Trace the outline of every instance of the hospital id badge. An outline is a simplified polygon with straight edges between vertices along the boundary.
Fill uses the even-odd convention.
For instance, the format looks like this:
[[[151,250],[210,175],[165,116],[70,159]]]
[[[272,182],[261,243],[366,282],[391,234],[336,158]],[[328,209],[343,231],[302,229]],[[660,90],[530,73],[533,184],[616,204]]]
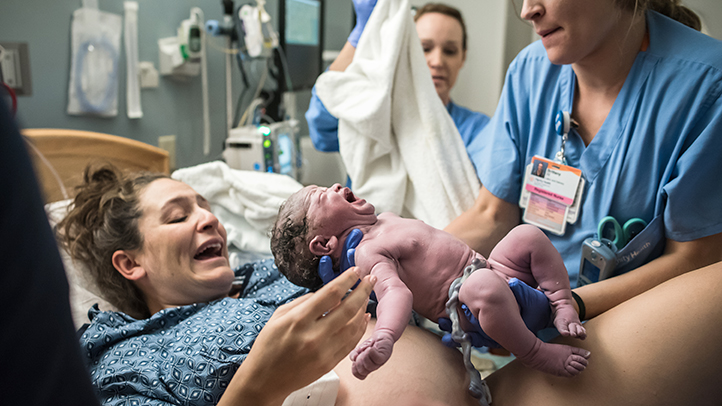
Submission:
[[[565,231],[566,223],[576,223],[585,182],[579,169],[540,157],[534,156],[531,163],[526,167],[519,205],[525,209],[523,221],[562,236]]]

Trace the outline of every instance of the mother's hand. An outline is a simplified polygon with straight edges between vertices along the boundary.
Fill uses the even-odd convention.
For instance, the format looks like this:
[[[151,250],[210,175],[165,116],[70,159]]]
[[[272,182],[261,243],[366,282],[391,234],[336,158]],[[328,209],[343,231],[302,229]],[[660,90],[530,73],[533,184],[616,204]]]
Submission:
[[[376,277],[366,276],[357,288],[344,299],[344,294],[359,280],[353,269],[349,269],[315,293],[311,293],[278,308],[257,338],[247,358],[236,373],[219,405],[228,404],[280,405],[289,394],[313,382],[328,372],[354,348],[364,333],[369,317],[364,311]]]

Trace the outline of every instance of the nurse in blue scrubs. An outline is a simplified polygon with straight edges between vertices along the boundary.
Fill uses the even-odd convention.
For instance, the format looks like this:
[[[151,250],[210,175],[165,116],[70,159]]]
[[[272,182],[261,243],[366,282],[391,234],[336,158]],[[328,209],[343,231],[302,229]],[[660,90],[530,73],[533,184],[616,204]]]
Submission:
[[[581,170],[584,185],[578,221],[567,225],[564,235],[547,233],[564,258],[573,286],[577,282],[583,240],[595,236],[600,219],[611,215],[621,222],[638,217],[650,224],[646,238],[652,245],[659,241],[659,255],[630,272],[576,289],[579,307],[588,319],[685,272],[722,260],[722,183],[719,176],[722,166],[722,43],[699,32],[700,21],[694,13],[672,0],[646,2],[631,0],[524,0],[521,16],[532,23],[541,39],[524,49],[509,67],[497,111],[487,127],[468,149],[483,185],[475,206],[445,228],[485,255],[523,217],[519,202],[525,170],[535,155],[553,160],[563,141],[555,131],[553,120],[557,111],[568,111],[579,127],[571,130],[565,145],[566,164]]]
[[[455,104],[450,97],[450,92],[456,81],[459,72],[464,64],[467,46],[467,36],[464,21],[460,12],[455,8],[442,4],[426,4],[418,10],[415,16],[416,26],[437,93],[449,112],[467,148],[489,121],[489,117],[482,113],[476,112]],[[306,116],[312,141],[316,149],[325,152],[335,152],[339,151],[338,136],[338,119],[330,114],[313,89],[312,98]],[[354,5],[357,15],[357,23],[342,51],[329,69],[341,71],[345,70],[352,61],[357,43],[364,26],[375,4],[375,0],[354,0]]]

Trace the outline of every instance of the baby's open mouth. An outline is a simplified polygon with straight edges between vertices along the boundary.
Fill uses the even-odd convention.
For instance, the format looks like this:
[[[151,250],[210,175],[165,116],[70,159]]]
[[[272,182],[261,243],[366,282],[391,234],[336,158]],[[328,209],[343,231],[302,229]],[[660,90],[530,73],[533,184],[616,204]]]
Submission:
[[[351,203],[355,202],[357,199],[355,195],[351,191],[349,188],[344,188],[344,196],[347,201]]]

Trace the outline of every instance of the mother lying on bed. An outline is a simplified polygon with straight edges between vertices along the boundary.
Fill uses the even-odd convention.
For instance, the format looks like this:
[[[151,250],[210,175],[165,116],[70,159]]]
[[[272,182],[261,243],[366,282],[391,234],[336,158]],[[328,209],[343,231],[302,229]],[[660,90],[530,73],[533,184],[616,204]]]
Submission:
[[[91,323],[81,336],[81,349],[99,397],[105,404],[119,404],[130,399],[157,404],[219,404],[280,405],[291,392],[311,383],[333,369],[358,344],[368,321],[364,310],[374,282],[367,277],[353,293],[341,301],[343,294],[358,280],[354,272],[346,272],[338,281],[311,295],[280,276],[271,260],[245,266],[236,273],[246,279],[234,284],[235,276],[229,265],[225,228],[211,212],[207,201],[184,183],[156,174],[123,175],[110,167],[88,169],[70,212],[57,227],[71,257],[82,262],[108,301],[124,313],[91,310]],[[391,379],[359,381],[352,377],[350,364],[344,362],[336,368],[341,378],[336,404],[369,404],[359,392],[374,396],[401,389],[400,396],[409,391],[429,401],[450,401],[454,404],[474,404],[465,389],[465,373],[458,352],[440,346],[435,336],[415,330],[406,334],[395,365],[386,371],[397,377],[405,377],[405,382],[392,383]],[[410,362],[418,353],[425,359]],[[425,356],[431,347],[438,350]]]
[[[225,404],[280,405],[292,391],[306,386],[333,369],[341,378],[336,405],[478,405],[466,390],[467,378],[459,352],[443,346],[436,337],[413,326],[406,329],[387,364],[363,381],[353,378],[347,356],[366,330],[374,330],[363,310],[374,281],[366,277],[355,291],[341,302],[344,292],[357,281],[350,271],[311,295],[280,277],[272,262],[256,262],[234,272],[229,268],[225,229],[209,209],[208,203],[189,186],[161,175],[135,175],[127,177],[110,168],[88,171],[71,211],[58,227],[70,254],[85,264],[107,299],[125,313],[91,310],[91,323],[82,336],[81,345],[95,387],[105,404],[121,404],[132,399],[144,404]],[[535,404],[711,404],[722,395],[718,380],[722,370],[722,294],[722,265],[717,264],[673,279],[587,322],[589,337],[580,345],[594,353],[594,361],[584,373],[573,379],[552,377],[513,363],[488,377],[495,406],[505,404],[505,397],[520,391],[534,393]]]

